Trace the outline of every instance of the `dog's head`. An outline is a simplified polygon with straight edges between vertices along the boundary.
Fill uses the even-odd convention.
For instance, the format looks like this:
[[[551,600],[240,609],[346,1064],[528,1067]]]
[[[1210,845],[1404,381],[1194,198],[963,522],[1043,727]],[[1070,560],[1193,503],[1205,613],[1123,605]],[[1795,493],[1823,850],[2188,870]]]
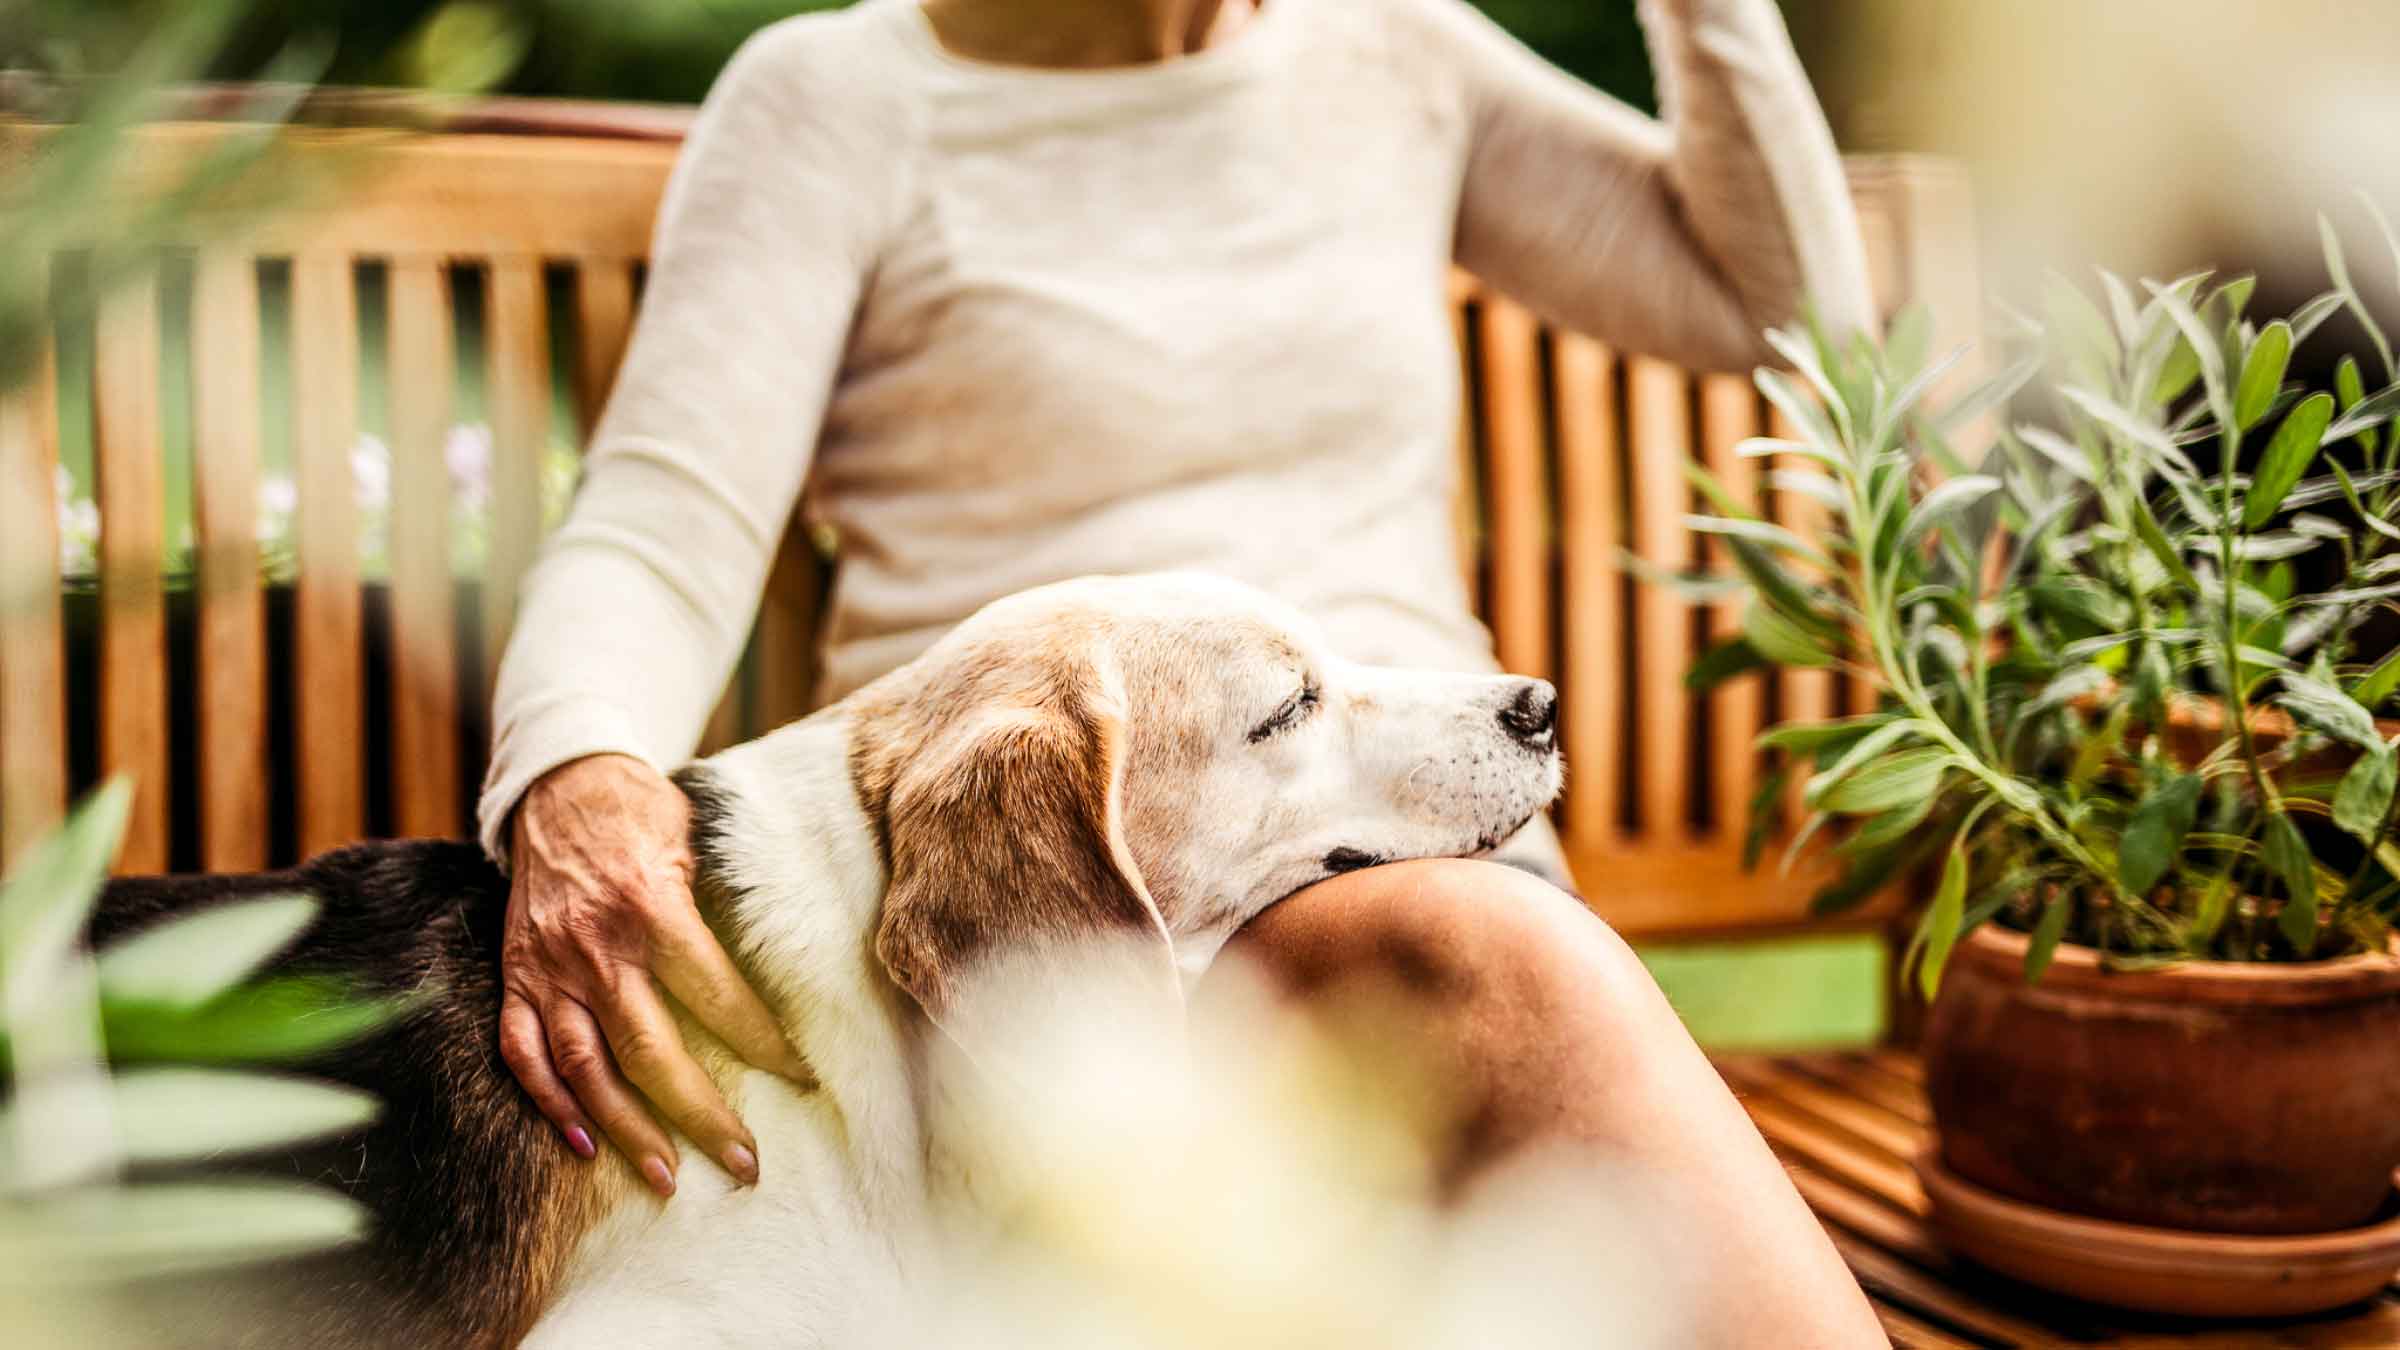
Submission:
[[[940,1023],[980,967],[1034,962],[1112,942],[1132,951],[1134,978],[1165,992],[1179,988],[1177,957],[1194,968],[1252,915],[1308,883],[1381,861],[1481,853],[1512,834],[1554,797],[1561,778],[1551,687],[1536,680],[1369,667],[1335,658],[1299,612],[1253,589],[1210,577],[1169,574],[1079,580],[1033,590],[987,606],[915,662],[853,696],[853,775],[871,815],[882,823],[891,874],[875,945],[890,974]]]

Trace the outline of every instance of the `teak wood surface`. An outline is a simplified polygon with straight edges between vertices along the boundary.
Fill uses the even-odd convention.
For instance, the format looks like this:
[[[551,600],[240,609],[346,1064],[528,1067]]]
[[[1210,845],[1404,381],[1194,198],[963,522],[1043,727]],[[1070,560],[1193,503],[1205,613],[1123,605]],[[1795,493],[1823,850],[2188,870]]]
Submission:
[[[2017,1347],[2100,1346],[2136,1350],[2359,1350],[2400,1345],[2400,1292],[2390,1286],[2370,1302],[2317,1317],[2283,1322],[2201,1323],[2111,1310],[2043,1293],[1968,1264],[1942,1250],[1926,1223],[1927,1201],[1910,1162],[1930,1135],[1921,1063],[1909,1053],[1885,1051],[1717,1058],[1717,1065],[1862,1284],[1895,1345],[1904,1350],[2013,1350]]]

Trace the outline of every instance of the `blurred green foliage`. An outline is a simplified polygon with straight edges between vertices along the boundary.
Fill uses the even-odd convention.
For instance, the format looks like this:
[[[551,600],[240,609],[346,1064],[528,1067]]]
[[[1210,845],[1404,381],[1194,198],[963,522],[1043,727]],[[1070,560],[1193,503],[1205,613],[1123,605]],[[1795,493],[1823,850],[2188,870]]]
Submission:
[[[59,829],[37,843],[0,885],[0,1308],[51,1330],[108,1287],[155,1274],[237,1266],[356,1241],[365,1232],[368,1213],[337,1190],[297,1179],[188,1173],[188,1168],[251,1155],[273,1155],[366,1126],[380,1109],[373,1097],[354,1088],[243,1067],[332,1050],[387,1022],[401,1010],[395,1000],[357,1000],[329,981],[257,975],[315,919],[317,903],[306,895],[237,899],[166,918],[91,952],[82,936],[122,836],[132,794],[128,781],[116,778],[88,797]],[[37,1332],[21,1343],[61,1343]]]
[[[696,101],[740,40],[759,27],[789,14],[841,6],[848,0],[253,0],[239,34],[218,56],[213,73],[223,78],[245,78],[295,40],[331,39],[335,46],[326,78],[330,83],[420,86],[460,78],[517,93],[660,101]],[[1654,103],[1650,70],[1632,0],[1473,0],[1487,13],[1547,58],[1598,86],[1647,110]],[[134,31],[127,18],[158,9],[146,0],[0,0],[0,15],[13,11],[50,21],[49,32]],[[0,35],[0,66],[24,63],[25,35],[44,31],[44,22],[16,25],[18,39]],[[108,44],[79,36],[79,64],[106,69]],[[43,56],[37,64],[53,69],[56,56]]]

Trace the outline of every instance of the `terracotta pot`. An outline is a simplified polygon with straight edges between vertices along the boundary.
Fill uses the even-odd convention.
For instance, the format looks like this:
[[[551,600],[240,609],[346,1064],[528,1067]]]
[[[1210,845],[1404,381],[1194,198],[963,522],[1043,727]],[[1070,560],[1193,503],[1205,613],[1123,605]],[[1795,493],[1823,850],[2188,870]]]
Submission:
[[[1962,940],[1948,967],[1924,1037],[1927,1085],[1945,1164],[1960,1177],[2004,1196],[2065,1212],[2153,1227],[2253,1235],[2322,1233],[2368,1224],[2388,1199],[2400,1153],[2400,956],[2385,954],[2302,964],[2194,963],[2147,973],[2104,973],[2092,949],[2063,944],[2039,986],[2023,982],[2024,935],[1986,925]]]
[[[1955,1176],[1930,1146],[1915,1163],[1930,1204],[1932,1226],[1946,1244],[1981,1264],[2039,1287],[2097,1303],[2177,1316],[2212,1318],[2290,1318],[2353,1304],[2377,1295],[2400,1269],[2400,1205],[2387,1206],[2388,1216],[2371,1225],[2323,1234],[2261,1237],[2183,1232],[2080,1217],[2007,1199]]]
[[[2194,768],[2221,744],[2229,733],[2223,700],[2210,696],[2179,693],[2169,696],[2163,743],[2168,760],[2186,769]],[[2359,756],[2354,746],[2338,744],[2322,745],[2274,775],[2281,782],[2297,777],[2337,777]],[[2264,755],[2281,747],[2297,730],[2292,718],[2277,707],[2252,705],[2247,719],[2254,743]],[[2118,689],[2112,681],[2071,701],[2071,706],[2088,717],[2097,717]],[[2148,733],[2148,728],[2137,721],[2126,728],[2126,743],[2130,752]],[[2387,741],[2400,734],[2400,720],[2377,719],[2378,733]]]

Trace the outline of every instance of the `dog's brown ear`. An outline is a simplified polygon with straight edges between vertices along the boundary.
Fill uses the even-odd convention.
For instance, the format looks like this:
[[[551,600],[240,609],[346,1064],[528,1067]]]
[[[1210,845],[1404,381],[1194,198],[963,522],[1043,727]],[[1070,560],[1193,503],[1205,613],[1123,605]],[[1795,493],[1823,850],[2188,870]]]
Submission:
[[[1005,700],[970,697],[952,703],[929,739],[907,749],[889,774],[883,810],[891,876],[875,938],[877,955],[892,977],[973,1060],[989,1068],[1011,1048],[994,1040],[1009,1037],[1056,1014],[1075,1015],[1058,1001],[1072,999],[1092,1015],[1091,997],[1132,999],[1140,1016],[1180,1015],[1180,986],[1166,927],[1122,836],[1121,803],[1127,733],[1122,693],[1105,674],[1086,669],[1064,678],[1067,688],[1021,689]]]

